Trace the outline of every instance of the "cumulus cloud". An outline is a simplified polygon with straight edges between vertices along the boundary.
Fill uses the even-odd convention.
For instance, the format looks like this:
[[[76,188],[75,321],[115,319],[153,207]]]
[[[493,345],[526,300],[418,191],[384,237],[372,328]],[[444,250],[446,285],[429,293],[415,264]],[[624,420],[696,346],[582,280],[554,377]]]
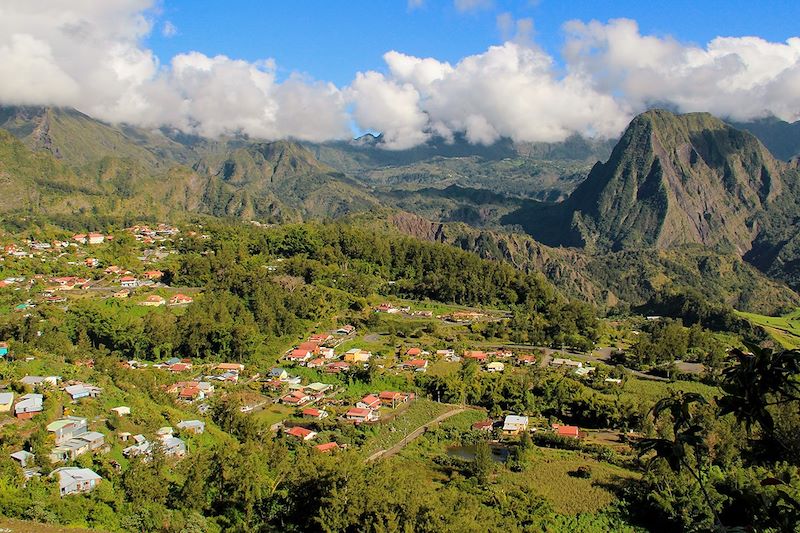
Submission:
[[[608,23],[572,21],[565,26],[568,35],[564,55],[571,71],[592,80],[597,90],[610,94],[620,94],[634,108],[640,110],[654,104],[668,103],[683,111],[708,111],[720,116],[743,120],[772,114],[789,121],[800,119],[800,38],[794,37],[783,43],[770,42],[758,37],[716,38],[703,47],[682,44],[674,39],[642,35],[635,21],[620,19]]]
[[[494,0],[455,0],[454,4],[457,10],[461,12],[469,12],[490,9],[494,6]]]
[[[392,51],[383,56],[389,69],[388,75],[371,72],[357,78],[351,96],[355,103],[355,117],[360,125],[385,132],[387,148],[401,148],[418,143],[433,133],[447,137],[462,131],[470,142],[487,144],[506,136],[521,141],[559,141],[576,132],[592,136],[605,136],[617,134],[629,120],[629,111],[610,96],[596,91],[581,74],[557,75],[551,57],[537,49],[508,42],[503,45],[492,47],[485,53],[467,57],[454,66],[429,58],[418,58]],[[369,96],[369,106],[362,106],[362,99]]]
[[[170,21],[165,21],[162,26],[162,35],[168,38],[173,37],[178,34],[178,28]]]
[[[297,74],[279,80],[273,60],[251,61],[187,51],[162,64],[142,41],[158,27],[164,34],[176,31],[167,21],[158,23],[153,0],[76,0],[66,3],[38,0],[0,3],[0,104],[69,105],[103,120],[155,127],[165,125],[209,137],[240,131],[262,139],[292,138],[320,141],[351,136],[350,124],[384,133],[387,148],[400,149],[414,146],[437,134],[451,139],[458,132],[474,143],[490,143],[504,136],[520,141],[559,141],[576,132],[590,136],[616,136],[634,114],[652,105],[668,104],[684,111],[705,111],[741,120],[773,114],[790,121],[800,118],[800,37],[776,44],[757,37],[717,38],[704,45],[687,45],[669,37],[642,35],[634,20],[571,22],[565,26],[566,41],[561,64],[534,44],[533,21],[501,13],[495,21],[505,43],[453,63],[390,51],[384,55],[386,70],[357,73],[348,87],[338,87]],[[459,10],[477,10],[492,4],[485,0],[455,0]],[[409,8],[421,6],[424,0],[410,0]]]
[[[169,65],[161,65],[153,53],[142,45],[142,39],[153,30],[153,0],[76,0],[65,5],[41,0],[29,0],[0,8],[0,102],[10,104],[54,105],[73,106],[93,116],[113,122],[125,122],[149,126],[169,125],[208,137],[237,131],[268,139],[291,137],[313,141],[347,137],[350,133],[343,95],[333,84],[315,82],[295,75],[280,84],[276,79],[274,63],[270,60],[247,62],[221,56],[211,57],[195,52],[174,56]],[[176,30],[168,22],[162,28],[165,34]]]

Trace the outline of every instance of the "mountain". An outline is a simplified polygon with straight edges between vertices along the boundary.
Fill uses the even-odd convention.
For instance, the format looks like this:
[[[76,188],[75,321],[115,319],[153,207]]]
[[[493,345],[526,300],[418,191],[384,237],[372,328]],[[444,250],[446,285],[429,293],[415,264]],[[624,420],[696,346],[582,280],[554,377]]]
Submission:
[[[774,117],[768,117],[748,122],[731,122],[732,127],[748,131],[757,136],[776,158],[786,161],[800,155],[800,121],[790,123]]]
[[[22,174],[8,173],[6,186],[20,198],[39,186],[43,201],[53,209],[69,212],[71,205],[108,212],[145,210],[157,214],[191,212],[275,221],[336,216],[355,210],[371,209],[381,205],[360,183],[321,163],[304,146],[288,141],[260,142],[238,137],[205,139],[164,129],[152,130],[126,125],[109,125],[72,109],[36,107],[2,107],[0,111],[0,125],[27,147],[31,156],[21,157],[26,148],[14,143],[15,158],[6,158],[6,168],[28,168],[33,161],[56,168],[61,175],[68,176],[69,187],[54,188],[55,178],[33,184]],[[7,202],[5,209],[19,208],[20,202]],[[76,188],[87,189],[79,195]],[[8,134],[2,141],[10,142]]]
[[[434,135],[424,144],[405,150],[390,150],[383,147],[382,136],[367,134],[355,140],[313,144],[306,144],[321,161],[382,191],[427,189],[454,186],[465,188],[486,189],[513,197],[552,200],[563,199],[582,181],[594,162],[608,157],[614,141],[589,139],[576,135],[558,143],[522,143],[503,138],[490,145],[472,144],[460,133],[448,139]]]

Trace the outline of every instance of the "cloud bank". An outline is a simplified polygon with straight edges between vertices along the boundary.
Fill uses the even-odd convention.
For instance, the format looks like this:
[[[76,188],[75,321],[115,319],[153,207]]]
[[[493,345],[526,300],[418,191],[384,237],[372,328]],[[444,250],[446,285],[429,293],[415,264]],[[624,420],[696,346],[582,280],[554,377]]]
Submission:
[[[654,105],[668,105],[682,111],[708,111],[723,117],[745,120],[772,114],[789,121],[800,119],[800,37],[779,44],[756,37],[719,37],[702,46],[685,44],[668,37],[642,35],[635,21],[620,19],[605,23],[573,21],[564,25],[565,43],[560,63],[534,44],[533,21],[500,15],[496,22],[506,42],[452,64],[432,58],[418,58],[394,50],[385,54],[386,71],[359,72],[348,86],[342,87],[296,74],[279,82],[273,60],[251,62],[188,51],[162,65],[142,41],[155,30],[173,34],[178,30],[168,21],[158,24],[153,0],[77,0],[61,5],[42,0],[0,4],[0,104],[71,106],[100,119],[151,127],[168,126],[209,137],[238,131],[264,139],[293,138],[314,141],[349,138],[353,122],[360,128],[383,132],[387,148],[400,149],[415,146],[433,135],[448,137],[461,132],[473,143],[490,143],[504,136],[520,141],[559,141],[574,133],[604,137],[618,135],[634,114]],[[458,4],[467,11],[482,8],[487,2],[463,1]]]

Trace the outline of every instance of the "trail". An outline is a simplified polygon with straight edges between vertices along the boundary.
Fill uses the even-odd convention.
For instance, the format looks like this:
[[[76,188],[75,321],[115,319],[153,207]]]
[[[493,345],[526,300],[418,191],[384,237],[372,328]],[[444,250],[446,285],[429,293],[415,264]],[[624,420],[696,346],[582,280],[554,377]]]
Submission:
[[[369,463],[380,458],[390,457],[396,454],[412,441],[422,435],[427,428],[457,414],[466,410],[463,406],[446,412],[416,429],[407,435],[398,443],[386,450],[379,450],[368,457],[365,462]]]

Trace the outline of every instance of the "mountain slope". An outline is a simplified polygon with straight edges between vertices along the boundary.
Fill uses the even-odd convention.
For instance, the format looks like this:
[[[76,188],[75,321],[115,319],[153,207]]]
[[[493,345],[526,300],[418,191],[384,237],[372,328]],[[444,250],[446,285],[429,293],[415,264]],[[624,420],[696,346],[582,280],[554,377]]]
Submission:
[[[694,243],[730,249],[741,255],[748,251],[759,232],[759,219],[784,189],[782,176],[788,168],[775,159],[753,135],[735,129],[708,114],[700,113],[677,115],[656,109],[634,118],[607,163],[595,165],[588,177],[564,203],[557,205],[529,205],[526,213],[518,212],[507,217],[506,222],[521,224],[536,238],[550,244],[582,245],[591,248],[614,250],[648,247],[665,248],[675,245]]]
[[[757,136],[776,158],[785,161],[800,155],[800,121],[790,123],[774,117],[769,117],[747,122],[731,122],[732,126],[738,129],[748,131]]]

